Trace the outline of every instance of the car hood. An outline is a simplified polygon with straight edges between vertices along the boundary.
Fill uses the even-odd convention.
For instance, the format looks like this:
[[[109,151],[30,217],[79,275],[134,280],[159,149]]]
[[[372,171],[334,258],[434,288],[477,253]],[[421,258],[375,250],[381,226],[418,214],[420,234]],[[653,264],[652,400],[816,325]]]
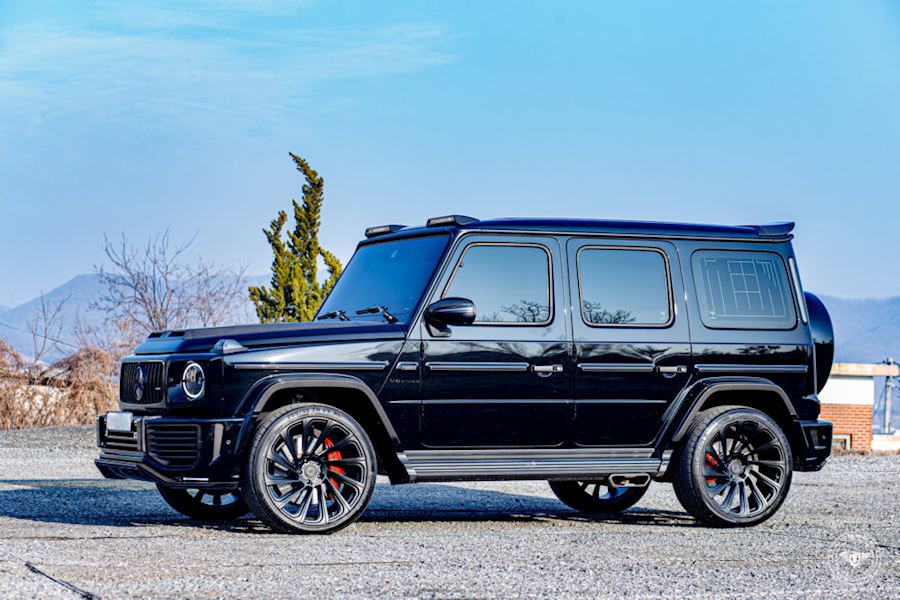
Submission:
[[[162,331],[153,333],[135,349],[135,354],[143,355],[194,352],[209,352],[221,340],[232,340],[248,348],[256,348],[289,344],[327,343],[385,339],[403,339],[406,333],[406,325],[382,323],[365,320],[340,322],[328,320],[311,322],[260,324]]]

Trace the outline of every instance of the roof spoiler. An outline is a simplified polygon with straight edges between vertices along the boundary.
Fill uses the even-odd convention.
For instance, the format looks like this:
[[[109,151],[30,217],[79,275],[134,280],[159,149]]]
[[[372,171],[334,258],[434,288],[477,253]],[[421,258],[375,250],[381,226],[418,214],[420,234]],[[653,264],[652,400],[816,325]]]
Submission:
[[[770,223],[757,225],[747,225],[743,226],[755,231],[759,237],[781,237],[789,235],[793,230],[795,226],[795,222],[774,222]]]

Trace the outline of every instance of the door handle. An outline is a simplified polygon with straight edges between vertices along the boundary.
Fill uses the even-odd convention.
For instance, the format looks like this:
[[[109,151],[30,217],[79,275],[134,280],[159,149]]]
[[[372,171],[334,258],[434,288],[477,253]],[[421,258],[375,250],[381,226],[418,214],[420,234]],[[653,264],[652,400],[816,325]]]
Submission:
[[[687,373],[687,367],[682,365],[675,366],[661,366],[657,367],[658,372],[662,374],[667,375],[682,374]]]
[[[532,365],[532,370],[537,374],[542,377],[547,377],[554,373],[559,373],[563,372],[563,366],[558,364],[553,365]]]

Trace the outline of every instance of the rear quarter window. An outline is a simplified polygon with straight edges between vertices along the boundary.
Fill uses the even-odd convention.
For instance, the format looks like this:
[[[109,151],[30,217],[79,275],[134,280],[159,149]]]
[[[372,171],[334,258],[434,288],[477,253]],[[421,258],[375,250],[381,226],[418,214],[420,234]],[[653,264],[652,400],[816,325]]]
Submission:
[[[796,315],[784,261],[780,255],[772,252],[699,250],[692,254],[692,270],[703,324],[708,328],[729,329],[792,329],[796,324]]]

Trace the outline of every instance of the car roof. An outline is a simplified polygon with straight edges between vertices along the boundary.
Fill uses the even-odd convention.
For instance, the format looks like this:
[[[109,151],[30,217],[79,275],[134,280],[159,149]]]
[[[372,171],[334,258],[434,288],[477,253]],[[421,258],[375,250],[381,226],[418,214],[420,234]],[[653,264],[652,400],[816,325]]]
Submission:
[[[791,238],[794,222],[781,222],[757,225],[742,225],[738,226],[669,222],[591,219],[543,218],[502,218],[482,220],[456,215],[449,215],[428,220],[442,223],[438,225],[405,227],[393,224],[387,232],[372,235],[368,241],[376,241],[444,231],[467,231],[472,230],[506,232],[532,232],[581,235],[588,234],[664,238],[728,238],[742,240],[753,240],[780,241]]]

